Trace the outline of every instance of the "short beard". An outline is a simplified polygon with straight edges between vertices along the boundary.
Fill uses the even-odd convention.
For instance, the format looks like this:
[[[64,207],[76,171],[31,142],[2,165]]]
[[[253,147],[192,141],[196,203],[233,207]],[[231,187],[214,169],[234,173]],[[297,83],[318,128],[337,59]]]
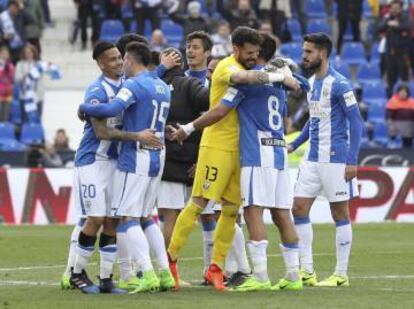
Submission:
[[[306,68],[305,70],[310,74],[313,74],[321,67],[322,63],[322,59],[318,59],[320,60],[316,61],[307,67]]]

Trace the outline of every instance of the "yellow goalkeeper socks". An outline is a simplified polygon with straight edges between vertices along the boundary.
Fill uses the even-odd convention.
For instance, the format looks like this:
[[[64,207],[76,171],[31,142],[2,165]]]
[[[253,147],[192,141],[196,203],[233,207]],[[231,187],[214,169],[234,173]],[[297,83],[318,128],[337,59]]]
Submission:
[[[188,240],[190,234],[193,229],[197,219],[200,214],[204,209],[196,204],[191,199],[187,205],[179,215],[176,222],[168,249],[168,253],[169,253],[172,260],[177,260],[178,256],[180,250],[185,244]]]
[[[225,259],[230,248],[234,237],[235,231],[235,227],[239,206],[233,205],[227,205],[223,207],[221,214],[217,223],[216,229],[214,235],[214,243],[212,263],[218,265],[222,270],[224,265]]]

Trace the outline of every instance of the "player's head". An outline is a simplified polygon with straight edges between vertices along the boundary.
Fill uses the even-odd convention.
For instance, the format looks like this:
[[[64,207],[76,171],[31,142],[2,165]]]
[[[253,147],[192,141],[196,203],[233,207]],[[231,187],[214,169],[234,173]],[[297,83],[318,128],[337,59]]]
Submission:
[[[187,62],[190,68],[194,69],[195,68],[206,68],[208,58],[211,54],[213,43],[211,38],[209,34],[203,31],[196,31],[187,35],[186,40],[186,54]]]
[[[143,36],[138,34],[132,33],[128,33],[123,35],[122,35],[116,43],[116,46],[120,52],[122,57],[124,57],[125,53],[126,45],[127,45],[132,42],[136,42],[145,44],[149,46],[149,43],[147,39]]]
[[[401,0],[392,0],[390,4],[390,12],[392,16],[398,16],[401,12],[403,8],[403,4]]]
[[[212,58],[209,62],[207,68],[206,78],[210,81],[211,81],[212,76],[218,64],[223,58],[217,57],[219,58]]]
[[[172,47],[168,47],[161,52],[160,57],[163,55],[168,55],[172,53],[174,53],[179,56],[180,65],[180,68],[183,68],[184,63],[183,60],[183,56],[180,50],[176,48]]]
[[[160,52],[156,51],[152,50],[154,51],[151,51],[151,62],[148,67],[148,70],[152,71],[156,69],[156,68],[160,63]]]
[[[232,40],[233,50],[234,56],[238,62],[248,69],[252,68],[256,65],[258,56],[260,49],[260,45],[262,42],[262,38],[260,34],[257,30],[244,26],[240,26],[235,29],[232,33]]]
[[[266,33],[261,33],[262,38],[262,42],[260,46],[260,50],[259,55],[260,60],[265,63],[269,61],[274,55],[276,51],[277,47],[276,41],[274,36],[270,34]]]
[[[124,71],[127,77],[131,77],[144,70],[150,65],[152,58],[151,52],[149,48],[146,44],[135,42],[131,42],[126,46],[124,60]]]
[[[321,66],[323,62],[327,62],[333,46],[332,41],[329,36],[321,32],[308,34],[304,36],[303,51],[303,65],[304,69],[312,71],[318,70]]]
[[[113,79],[117,79],[122,76],[122,67],[123,63],[121,54],[117,48],[113,43],[105,41],[99,41],[95,46],[93,50],[92,58],[96,61],[99,67],[105,76]]]

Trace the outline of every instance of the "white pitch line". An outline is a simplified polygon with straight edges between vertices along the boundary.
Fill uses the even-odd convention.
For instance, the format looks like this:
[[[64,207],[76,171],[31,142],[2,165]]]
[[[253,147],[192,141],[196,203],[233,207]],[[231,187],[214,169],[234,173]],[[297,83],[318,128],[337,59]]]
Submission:
[[[0,285],[10,286],[11,285],[21,285],[40,286],[59,286],[59,283],[55,283],[42,281],[27,281],[9,280],[0,280]]]
[[[351,279],[388,279],[392,280],[397,279],[414,279],[414,275],[385,275],[381,276],[351,276]]]

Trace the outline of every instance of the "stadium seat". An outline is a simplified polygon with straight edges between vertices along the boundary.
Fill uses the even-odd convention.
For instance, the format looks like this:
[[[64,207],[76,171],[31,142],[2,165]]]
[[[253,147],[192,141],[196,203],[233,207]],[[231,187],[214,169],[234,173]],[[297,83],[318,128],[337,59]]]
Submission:
[[[27,145],[36,145],[43,144],[44,140],[44,131],[42,125],[38,123],[24,123],[22,126],[21,135],[21,139],[20,137],[21,142],[22,142]]]
[[[19,100],[13,99],[10,105],[9,116],[9,122],[13,123],[13,124],[17,125],[22,123],[22,109]]]
[[[130,19],[134,18],[134,14],[133,9],[129,1],[124,1],[124,5],[123,3],[121,10],[122,18],[125,19]]]
[[[167,38],[169,42],[181,42],[183,35],[183,31],[181,26],[175,23],[170,20],[162,20],[161,25],[161,29]]]
[[[100,38],[100,40],[115,42],[119,39],[119,37],[123,35],[125,31],[122,22],[119,20],[104,20],[101,27]]]
[[[379,43],[375,42],[371,47],[370,58],[370,62],[378,62],[380,59],[380,54],[378,50],[379,44]]]
[[[365,101],[375,102],[378,104],[385,105],[387,98],[385,91],[384,85],[380,82],[365,82],[367,83],[362,83],[363,91],[363,97]]]
[[[152,34],[152,30],[150,21],[148,19],[145,21],[144,30],[144,36],[148,38],[151,38]],[[131,23],[129,31],[133,33],[137,33],[137,24],[136,20],[133,20]]]
[[[16,140],[12,140],[4,143],[0,142],[0,150],[6,152],[10,152],[25,151],[27,148],[28,147],[24,144]]]
[[[379,81],[380,83],[381,79],[381,75],[379,66],[378,62],[372,62],[370,63],[366,63],[362,65],[359,69],[357,76],[357,79],[361,82]]]
[[[10,141],[16,140],[15,135],[15,127],[12,123],[8,122],[0,122],[0,143],[6,143]]]
[[[299,21],[295,19],[290,19],[287,21],[287,25],[290,32],[292,36],[292,40],[295,41],[301,41],[302,39],[302,35]]]
[[[300,43],[293,42],[291,43],[282,44],[281,51],[282,55],[292,58],[295,62],[301,62],[302,56],[302,44]]]
[[[322,32],[329,34],[331,34],[331,30],[328,24],[327,23],[326,19],[313,19],[308,22],[307,29],[307,33]]]
[[[353,65],[360,65],[365,63],[366,61],[365,52],[362,43],[358,42],[345,42],[342,47],[341,60],[348,64]]]
[[[386,109],[384,105],[376,104],[369,104],[368,107],[368,121],[376,123],[384,122],[385,120],[385,111]]]
[[[326,11],[325,7],[324,0],[308,0],[307,3],[306,12],[308,17],[311,18],[326,18]]]
[[[374,128],[374,140],[381,143],[382,144],[387,144],[388,140],[388,130],[387,125],[383,122],[379,122],[378,124],[377,122]]]
[[[339,62],[341,63],[334,63],[334,69],[336,70],[345,77],[349,79],[352,79],[352,75],[348,65],[343,63],[344,62]]]

